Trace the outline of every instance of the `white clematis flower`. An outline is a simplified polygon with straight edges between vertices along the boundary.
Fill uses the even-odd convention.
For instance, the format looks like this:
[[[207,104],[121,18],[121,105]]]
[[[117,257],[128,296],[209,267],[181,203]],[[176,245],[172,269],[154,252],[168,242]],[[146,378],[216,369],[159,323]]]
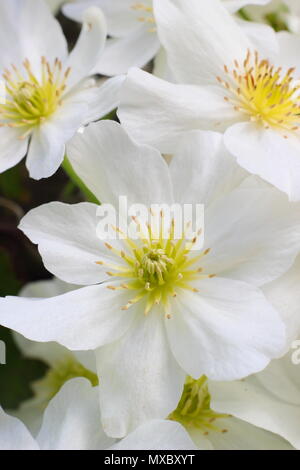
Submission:
[[[195,446],[182,426],[171,421],[155,420],[145,424],[121,441],[117,442],[113,439],[106,436],[101,426],[99,405],[97,397],[98,393],[97,388],[92,388],[88,381],[84,379],[72,379],[67,383],[50,403],[45,412],[41,429],[36,436],[32,435],[20,420],[14,417],[7,415],[0,406],[0,450],[103,450],[107,449],[116,450],[136,449],[155,450],[194,450]]]
[[[0,61],[0,69],[3,84],[6,89],[5,98],[1,95],[0,110],[0,173],[14,166],[27,154],[27,167],[31,177],[38,179],[51,176],[58,168],[64,157],[66,143],[83,124],[100,118],[118,104],[118,91],[123,77],[116,77],[101,87],[96,86],[95,82],[88,79],[95,65],[99,61],[106,39],[106,27],[103,15],[98,8],[90,8],[85,13],[81,34],[74,49],[68,54],[67,43],[60,27],[43,0],[11,0],[0,2],[0,39],[2,50]]]
[[[20,227],[38,247],[47,270],[65,281],[87,287],[54,298],[39,300],[8,298],[1,300],[0,323],[35,341],[56,341],[72,350],[95,349],[101,382],[100,393],[103,425],[106,432],[114,437],[121,437],[148,419],[165,417],[177,406],[186,374],[196,378],[204,374],[215,380],[233,380],[263,369],[271,359],[281,354],[285,345],[284,326],[277,313],[263,295],[260,287],[279,277],[291,267],[299,251],[299,205],[289,203],[286,196],[255,177],[248,178],[223,147],[221,134],[196,131],[183,138],[169,168],[157,150],[133,142],[118,123],[107,121],[90,125],[83,134],[78,134],[68,147],[68,155],[76,172],[98,199],[117,207],[120,194],[128,196],[128,206],[137,202],[141,204],[202,203],[206,206],[205,243],[202,250],[192,251],[193,242],[183,238],[175,242],[171,223],[168,239],[157,242],[154,236],[155,226],[150,225],[141,239],[114,240],[109,243],[100,240],[96,205],[88,203],[73,205],[51,203],[35,209],[25,216]]]
[[[100,62],[95,69],[98,73],[109,76],[126,73],[131,66],[143,67],[155,57],[160,61],[162,56],[161,45],[157,32],[155,14],[153,10],[153,0],[147,0],[72,0],[63,7],[64,14],[75,21],[82,21],[82,15],[84,10],[91,5],[100,7],[106,15],[108,22],[108,33],[111,38],[107,43],[106,48]],[[270,0],[223,0],[224,5],[233,13],[248,4],[265,5]]]
[[[157,146],[163,152],[172,153],[183,132],[193,129],[207,129],[224,131],[225,146],[236,157],[239,164],[248,171],[258,175],[287,194],[291,200],[300,200],[300,153],[299,82],[292,77],[298,77],[300,72],[299,38],[285,32],[277,34],[280,54],[274,57],[274,49],[267,54],[256,46],[228,13],[219,0],[192,0],[188,2],[181,0],[166,0],[162,2],[155,0],[154,4],[160,38],[167,52],[169,65],[176,79],[185,85],[168,83],[134,68],[130,73],[124,87],[119,114],[121,121],[132,136],[141,142]],[[181,36],[175,33],[181,29]]]
[[[230,413],[243,420],[256,426],[262,427],[281,436],[292,444],[295,448],[300,449],[300,340],[293,343],[293,348],[282,358],[271,362],[265,370],[242,381],[227,383],[210,384],[210,388],[212,395],[213,406],[217,409],[224,413]]]

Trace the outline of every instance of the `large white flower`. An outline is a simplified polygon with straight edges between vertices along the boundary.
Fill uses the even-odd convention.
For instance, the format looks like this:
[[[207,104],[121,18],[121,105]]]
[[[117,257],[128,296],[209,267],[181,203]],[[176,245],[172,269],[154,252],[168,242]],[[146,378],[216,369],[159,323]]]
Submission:
[[[85,13],[81,34],[74,49],[68,55],[67,44],[60,26],[54,18],[43,0],[11,0],[0,2],[0,37],[1,49],[0,68],[3,84],[6,88],[5,101],[1,95],[0,112],[0,173],[17,164],[27,153],[27,165],[30,175],[36,179],[51,176],[58,168],[64,157],[66,143],[74,134],[81,125],[100,118],[118,104],[118,90],[123,78],[117,77],[99,87],[88,78],[102,53],[106,38],[106,27],[103,15],[99,9],[95,8],[88,9]]]
[[[103,9],[108,21],[108,32],[111,37],[108,41],[106,47],[105,52],[95,70],[99,73],[106,75],[115,75],[127,72],[129,68],[133,66],[142,67],[145,65],[159,53],[161,45],[157,33],[156,21],[153,9],[153,0],[144,0],[140,1],[134,0],[72,0],[64,6],[63,10],[65,15],[76,21],[82,21],[82,14],[88,5],[95,5]],[[248,4],[265,5],[269,0],[223,0],[223,2],[230,12],[234,12]]]
[[[263,428],[281,436],[291,443],[295,448],[300,449],[300,340],[293,344],[296,349],[292,349],[281,359],[274,361],[263,371],[242,381],[227,383],[210,384],[210,388],[212,395],[213,406],[220,411],[224,413],[230,413],[247,422]]]
[[[78,134],[67,148],[74,169],[99,200],[117,207],[120,194],[128,196],[128,206],[135,204],[204,203],[206,208],[205,243],[201,251],[191,250],[195,242],[186,240],[184,236],[175,243],[172,227],[166,240],[157,241],[152,224],[140,239],[114,240],[108,243],[100,240],[96,205],[85,203],[74,205],[51,203],[31,211],[21,222],[21,228],[33,242],[38,244],[40,253],[48,270],[65,281],[87,287],[54,298],[39,300],[8,298],[1,300],[0,323],[35,341],[57,341],[72,350],[96,349],[99,376],[101,381],[100,396],[104,429],[113,437],[121,437],[147,419],[166,417],[175,407],[180,397],[186,373],[195,378],[205,374],[211,379],[230,380],[244,376],[264,368],[272,358],[282,353],[285,341],[284,328],[279,316],[263,295],[260,287],[280,276],[290,268],[299,250],[299,205],[289,203],[286,196],[257,178],[248,178],[223,147],[221,134],[195,131],[183,138],[169,168],[156,149],[134,143],[118,123],[107,121],[90,125],[83,134]]]
[[[278,34],[279,54],[274,55],[273,47],[268,54],[257,47],[228,13],[219,0],[192,0],[188,2],[181,0],[154,1],[160,38],[167,52],[169,65],[177,80],[185,85],[168,83],[134,68],[130,73],[123,89],[123,98],[119,113],[122,122],[133,136],[141,142],[155,145],[161,150],[168,153],[172,152],[183,131],[194,129],[208,129],[225,131],[224,139],[226,147],[236,157],[239,164],[250,172],[258,175],[289,195],[290,200],[300,200],[300,154],[299,82],[292,78],[300,73],[299,37],[284,32]],[[182,35],[176,34],[180,28]]]
[[[72,379],[67,383],[50,403],[45,412],[42,426],[37,435],[33,436],[20,420],[14,417],[7,415],[0,406],[0,450],[102,450],[106,449],[117,450],[135,449],[156,450],[194,450],[195,446],[182,426],[175,422],[159,420],[150,421],[139,428],[119,442],[105,435],[101,423],[97,388],[92,388],[86,379]]]

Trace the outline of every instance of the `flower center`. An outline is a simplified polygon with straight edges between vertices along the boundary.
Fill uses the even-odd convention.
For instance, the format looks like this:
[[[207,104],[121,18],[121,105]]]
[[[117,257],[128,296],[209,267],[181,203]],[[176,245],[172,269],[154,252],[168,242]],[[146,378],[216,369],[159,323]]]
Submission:
[[[74,378],[83,377],[89,380],[93,386],[97,386],[99,382],[97,375],[86,368],[74,358],[71,356],[58,362],[48,370],[44,378],[34,383],[34,391],[42,407],[45,409],[49,402],[59,391],[66,382]]]
[[[159,230],[156,224],[148,224],[142,225],[134,216],[134,220],[138,227],[138,238],[134,240],[127,237],[123,238],[124,249],[120,250],[105,242],[106,248],[118,258],[119,264],[110,264],[103,261],[97,261],[96,264],[107,266],[112,270],[106,273],[111,277],[124,279],[120,286],[108,285],[111,290],[122,289],[132,290],[134,294],[131,300],[121,309],[126,310],[138,302],[145,301],[144,312],[146,316],[155,305],[162,306],[167,318],[171,318],[170,298],[176,297],[178,291],[183,289],[198,293],[198,289],[193,286],[193,282],[205,278],[212,278],[215,274],[205,274],[199,264],[200,260],[209,253],[210,248],[200,252],[193,249],[202,230],[191,240],[187,240],[184,232],[180,239],[175,239],[174,218],[171,222],[168,231],[164,232],[165,226],[164,215],[160,214],[161,222]],[[117,232],[122,233],[119,228],[113,228]]]
[[[24,133],[21,137],[26,137],[34,127],[40,124],[47,118],[52,115],[61,104],[63,93],[66,87],[66,82],[70,72],[70,67],[63,74],[61,62],[56,58],[52,67],[43,56],[41,59],[41,77],[39,78],[33,73],[30,62],[27,58],[23,63],[24,71],[20,70],[13,66],[11,70],[6,69],[3,75],[6,85],[6,100],[5,104],[0,104],[0,125],[24,129]]]
[[[182,396],[176,409],[169,415],[168,419],[176,421],[180,423],[188,429],[195,428],[202,432],[204,435],[208,435],[210,431],[214,431],[226,433],[228,429],[221,428],[214,423],[219,418],[229,418],[231,415],[217,413],[210,408],[211,399],[208,388],[206,376],[203,376],[197,380],[187,377]]]
[[[133,3],[131,7],[137,14],[138,12],[137,20],[144,23],[149,25],[150,26],[148,30],[148,32],[152,32],[150,33],[156,32],[155,21],[155,19],[153,13],[152,1],[150,0],[144,0],[144,2],[141,2]]]
[[[238,61],[234,61],[234,68],[230,69],[225,65],[224,70],[227,77],[226,79],[219,77],[216,79],[226,88],[227,93],[224,99],[232,104],[234,109],[245,114],[252,121],[262,123],[266,129],[275,128],[285,131],[297,131],[300,126],[300,94],[299,96],[300,85],[296,83],[292,76],[295,69],[291,68],[283,75],[281,66],[276,69],[266,59],[260,60],[257,52],[252,53],[248,50],[246,58],[241,65]]]

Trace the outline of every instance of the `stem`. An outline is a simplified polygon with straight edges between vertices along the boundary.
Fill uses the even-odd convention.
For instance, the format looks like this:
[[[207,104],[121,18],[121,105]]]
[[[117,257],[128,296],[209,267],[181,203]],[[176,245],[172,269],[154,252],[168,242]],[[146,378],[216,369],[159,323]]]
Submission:
[[[101,203],[98,200],[94,195],[87,187],[75,172],[71,164],[66,155],[65,156],[62,166],[64,170],[67,174],[72,182],[76,185],[85,196],[88,202],[94,203],[98,205]]]

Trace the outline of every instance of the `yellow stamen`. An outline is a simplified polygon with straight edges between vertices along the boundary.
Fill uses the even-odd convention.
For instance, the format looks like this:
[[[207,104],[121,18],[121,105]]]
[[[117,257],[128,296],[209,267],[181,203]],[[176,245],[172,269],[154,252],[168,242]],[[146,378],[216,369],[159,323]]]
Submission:
[[[1,126],[5,125],[9,127],[22,128],[24,132],[21,138],[25,138],[32,130],[36,126],[42,123],[55,112],[62,102],[62,97],[66,87],[66,82],[71,70],[69,67],[63,75],[62,72],[62,63],[56,58],[52,67],[44,57],[41,57],[41,75],[39,79],[33,71],[29,60],[25,59],[23,63],[23,71],[18,69],[13,64],[11,71],[6,69],[3,74],[6,86],[6,100],[5,104],[0,104],[0,116]]]
[[[266,129],[275,128],[279,130],[290,131],[294,132],[300,130],[300,84],[295,82],[292,75],[296,69],[291,68],[283,75],[281,66],[277,69],[267,60],[259,60],[258,52],[251,53],[249,50],[243,63],[234,62],[234,68],[230,69],[226,64],[224,67],[225,77],[217,77],[218,82],[223,85],[226,90],[225,101],[230,102],[235,110],[245,115],[250,121],[261,123]]]
[[[95,261],[99,266],[109,266],[110,270],[106,273],[115,280],[120,279],[120,288],[134,291],[133,296],[122,309],[127,310],[139,302],[143,302],[143,309],[146,316],[155,306],[160,305],[169,320],[172,316],[170,300],[174,299],[177,295],[179,290],[186,290],[197,294],[198,290],[193,284],[197,280],[213,278],[214,274],[204,272],[203,268],[196,265],[209,253],[210,249],[206,249],[201,252],[195,250],[195,239],[190,242],[186,240],[184,232],[179,240],[175,239],[174,226],[174,220],[167,221],[161,212],[159,219],[160,227],[157,223],[149,224],[141,224],[136,217],[134,222],[140,227],[147,227],[147,234],[141,229],[137,234],[137,240],[121,238],[125,249],[116,249],[109,243],[105,242],[105,246],[118,261],[110,263],[102,261]],[[117,289],[113,284],[113,290]],[[198,231],[197,236],[202,232]]]

